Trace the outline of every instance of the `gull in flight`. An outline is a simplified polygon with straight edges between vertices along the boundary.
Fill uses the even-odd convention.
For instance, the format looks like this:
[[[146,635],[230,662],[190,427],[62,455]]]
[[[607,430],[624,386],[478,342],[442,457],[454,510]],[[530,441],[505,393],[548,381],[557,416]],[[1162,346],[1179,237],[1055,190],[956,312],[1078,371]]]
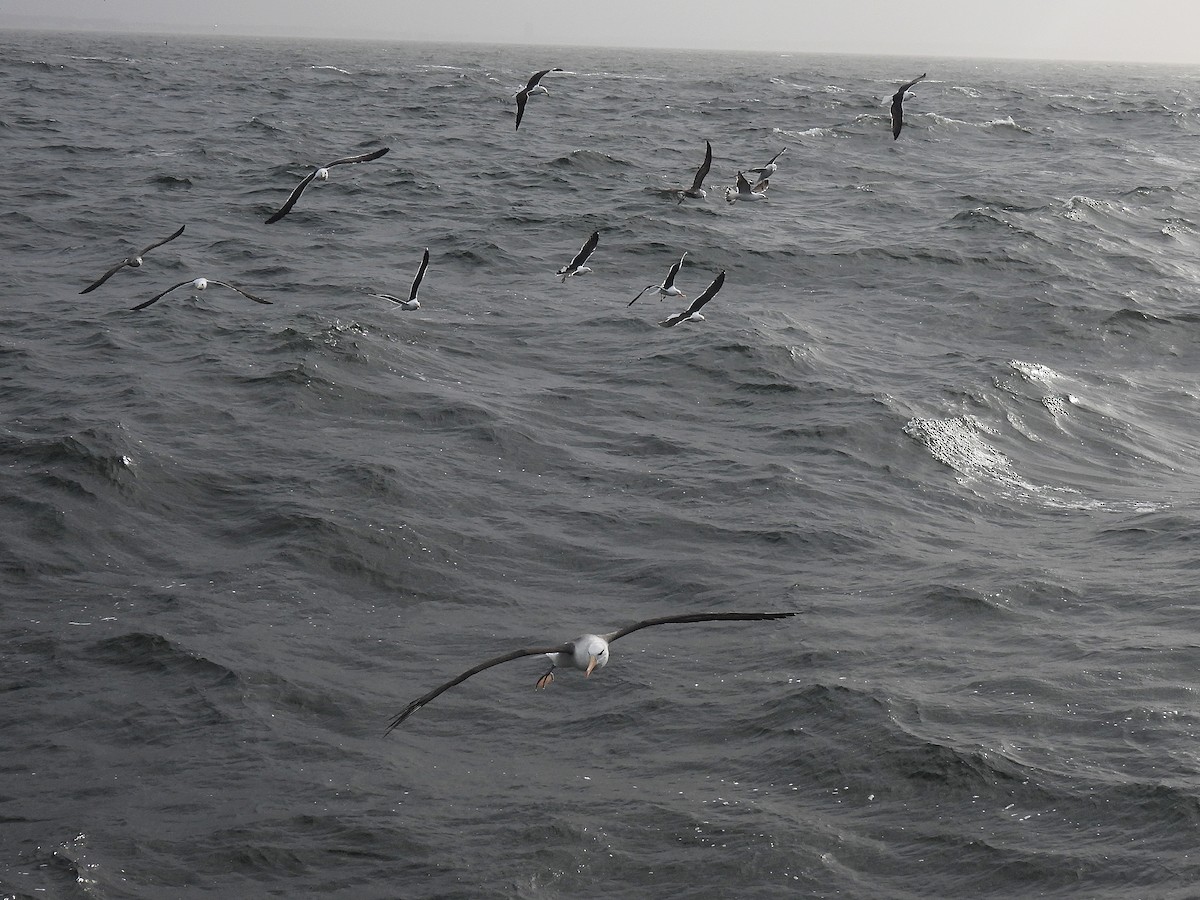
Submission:
[[[736,189],[727,188],[725,198],[728,202],[741,201],[749,202],[768,199],[766,192],[769,186],[769,180],[765,178],[758,181],[752,186],[740,170],[737,176]]]
[[[549,96],[548,90],[538,82],[549,72],[562,72],[562,68],[554,68],[535,72],[530,78],[526,86],[515,94],[517,109],[516,123],[515,130],[519,128],[524,115],[527,100],[531,95],[542,94]]]
[[[155,303],[167,294],[181,287],[189,285],[196,291],[205,291],[210,284],[223,286],[257,303],[269,305],[273,302],[253,295],[229,283],[200,277],[193,280],[181,282],[162,292],[149,300],[131,308],[133,310],[141,310]]]
[[[705,317],[698,311],[720,291],[725,279],[725,270],[722,270],[710,285],[684,311],[671,316],[659,323],[663,327],[672,327],[685,321],[692,322],[703,321]]]
[[[289,213],[309,184],[315,180],[327,181],[329,177],[329,170],[335,166],[360,163],[377,159],[389,152],[390,148],[385,147],[372,152],[335,160],[323,166],[317,168],[303,179],[292,192],[279,210],[266,220],[266,224],[271,224],[277,222]]]
[[[152,250],[169,242],[183,234],[186,226],[181,226],[178,230],[168,237],[152,244],[141,250],[137,254],[127,257],[104,273],[101,277],[79,292],[85,294],[97,289],[122,268],[127,266],[135,268],[141,267],[143,263],[142,257]]]
[[[564,283],[570,277],[591,272],[590,267],[583,265],[596,248],[599,240],[599,232],[597,231],[590,236],[576,256],[568,265],[561,268],[556,272]]]
[[[371,296],[391,301],[399,305],[403,309],[407,311],[415,310],[420,308],[420,303],[418,299],[418,291],[429,264],[429,249],[425,247],[423,258],[410,290],[410,294],[407,300],[390,294],[376,293],[369,295]]]
[[[677,296],[686,299],[685,294],[673,284],[687,254],[686,250],[678,261],[671,267],[665,280],[660,284],[651,284],[646,287],[628,303],[627,307],[632,305],[647,291],[656,289],[660,297],[660,303],[663,298]]]
[[[777,160],[785,153],[787,148],[785,147],[770,160],[765,166],[747,170],[757,174],[759,181],[764,181],[772,176],[777,171],[778,167]]]
[[[702,185],[710,172],[712,161],[712,152],[711,143],[706,140],[706,152],[704,161],[697,170],[691,187],[680,191],[679,203],[681,204],[685,198],[700,199],[705,199],[707,195]]]
[[[446,691],[484,670],[523,657],[545,655],[549,658],[551,668],[536,681],[536,688],[543,689],[553,681],[555,667],[572,667],[584,672],[586,678],[596,669],[605,667],[609,660],[609,645],[619,639],[642,629],[661,625],[719,621],[745,621],[778,619],[797,615],[792,612],[775,613],[765,612],[702,613],[666,616],[644,620],[627,627],[603,635],[585,634],[569,642],[555,646],[515,650],[482,662],[408,704],[402,711],[391,719],[385,734],[398,727],[411,715]]]
[[[891,111],[893,140],[897,139],[903,126],[903,101],[905,93],[914,85],[928,76],[926,72],[918,77],[902,85],[894,94],[892,98]]]

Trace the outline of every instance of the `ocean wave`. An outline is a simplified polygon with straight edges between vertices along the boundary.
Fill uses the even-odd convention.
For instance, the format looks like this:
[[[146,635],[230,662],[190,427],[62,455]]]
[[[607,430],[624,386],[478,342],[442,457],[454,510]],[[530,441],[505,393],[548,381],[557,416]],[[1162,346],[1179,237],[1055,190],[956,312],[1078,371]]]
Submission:
[[[1015,122],[1011,115],[1000,119],[994,119],[981,123],[980,127],[987,130],[1004,129],[1008,129],[1027,134],[1033,134],[1032,130]]]
[[[1011,458],[985,439],[984,435],[997,436],[997,432],[987,427],[976,417],[965,415],[938,419],[915,417],[904,426],[904,433],[925,446],[934,458],[955,471],[964,485],[989,484],[998,489],[1005,498],[1053,508],[1080,509],[1095,509],[1103,507],[1104,503],[1087,497],[1075,488],[1037,484],[1020,474]]]
[[[568,155],[556,158],[549,163],[550,167],[593,173],[624,171],[630,167],[630,162],[607,153],[583,149],[571,151]]]

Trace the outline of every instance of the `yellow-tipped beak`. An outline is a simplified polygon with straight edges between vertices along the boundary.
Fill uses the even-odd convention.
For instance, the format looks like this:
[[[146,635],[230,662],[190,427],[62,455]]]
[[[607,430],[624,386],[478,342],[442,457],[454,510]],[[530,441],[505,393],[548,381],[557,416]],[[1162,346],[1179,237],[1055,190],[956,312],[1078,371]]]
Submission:
[[[592,672],[595,668],[597,664],[598,658],[596,655],[590,655],[588,665],[585,671],[585,677],[589,677]]]

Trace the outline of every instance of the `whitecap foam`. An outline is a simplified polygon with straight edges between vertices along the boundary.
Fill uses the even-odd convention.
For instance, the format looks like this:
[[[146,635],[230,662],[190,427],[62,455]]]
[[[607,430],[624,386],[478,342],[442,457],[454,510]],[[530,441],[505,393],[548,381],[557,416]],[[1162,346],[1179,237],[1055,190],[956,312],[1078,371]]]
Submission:
[[[1062,377],[1058,372],[1040,363],[1033,363],[1012,359],[1008,364],[1011,369],[1028,381],[1049,384],[1054,380]]]
[[[1033,130],[1017,124],[1011,115],[1001,119],[995,119],[982,123],[981,128],[988,129],[1007,128],[1031,135]]]
[[[914,417],[904,427],[904,433],[924,444],[934,458],[954,470],[964,486],[977,482],[986,482],[998,488],[1005,497],[1025,502],[1034,502],[1049,507],[1072,509],[1092,509],[1105,507],[1103,503],[1088,498],[1073,488],[1038,485],[1022,476],[1008,456],[985,440],[980,433],[994,433],[973,416],[963,415],[949,418],[934,418]]]
[[[806,137],[815,138],[822,138],[835,136],[834,130],[820,127],[813,127],[802,131],[793,131],[784,129],[774,128],[773,132],[777,134],[798,139],[802,139]]]

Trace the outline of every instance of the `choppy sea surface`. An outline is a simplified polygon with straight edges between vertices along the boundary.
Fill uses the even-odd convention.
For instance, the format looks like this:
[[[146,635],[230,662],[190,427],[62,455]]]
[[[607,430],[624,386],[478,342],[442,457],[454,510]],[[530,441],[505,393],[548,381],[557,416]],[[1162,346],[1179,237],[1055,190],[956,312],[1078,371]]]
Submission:
[[[1186,69],[1116,65],[140,37],[0,32],[0,145],[5,161],[0,289],[0,893],[4,898],[342,898],[1195,897],[1200,879],[1200,626],[1197,615],[1200,568],[1200,80]],[[608,668],[532,691],[544,662],[526,658],[475,675],[383,737],[387,720],[412,699],[490,655],[679,612],[797,611],[792,620],[650,628],[615,643]],[[724,269],[728,278],[700,323],[657,327],[682,301],[642,296],[686,250],[678,284],[691,298]],[[334,169],[277,225],[263,224],[312,166],[382,146],[382,160]],[[784,148],[765,203],[726,203],[722,189]],[[77,293],[116,261],[186,224],[186,233],[85,296]],[[709,140],[715,153],[706,199],[677,203],[667,190],[690,182]],[[179,289],[140,313],[128,308],[200,275],[274,301],[260,306],[218,286]],[[535,69],[553,72],[515,132],[513,95]],[[425,246],[432,258],[415,312],[369,295],[406,294]],[[887,104],[896,85],[924,72],[893,142]],[[588,276],[555,278],[593,229],[601,233]]]

